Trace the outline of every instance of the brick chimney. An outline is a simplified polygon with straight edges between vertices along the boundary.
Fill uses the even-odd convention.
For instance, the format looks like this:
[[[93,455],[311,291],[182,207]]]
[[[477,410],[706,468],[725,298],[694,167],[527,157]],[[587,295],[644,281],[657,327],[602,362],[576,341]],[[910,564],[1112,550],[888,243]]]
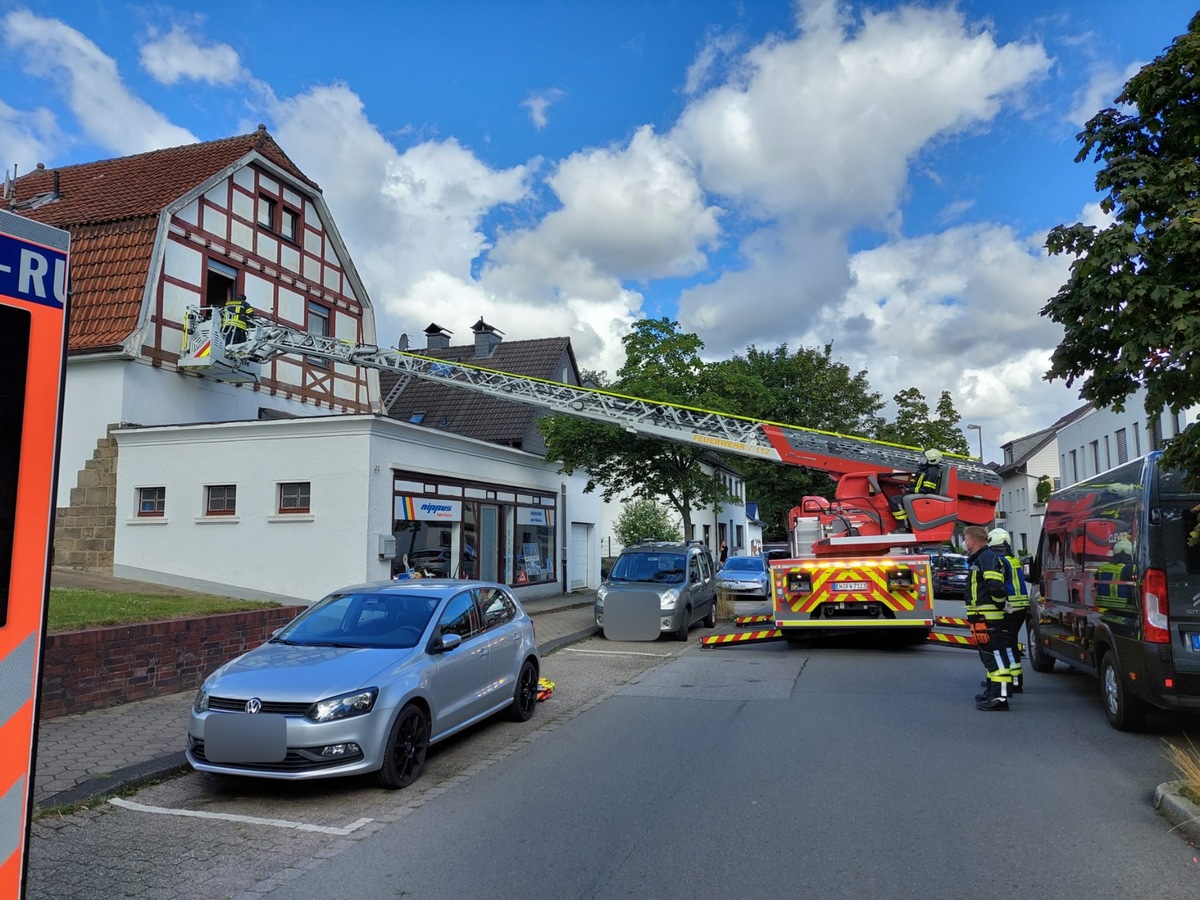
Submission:
[[[501,332],[486,323],[481,317],[472,327],[475,345],[475,358],[487,358],[493,355],[496,348],[502,341]]]

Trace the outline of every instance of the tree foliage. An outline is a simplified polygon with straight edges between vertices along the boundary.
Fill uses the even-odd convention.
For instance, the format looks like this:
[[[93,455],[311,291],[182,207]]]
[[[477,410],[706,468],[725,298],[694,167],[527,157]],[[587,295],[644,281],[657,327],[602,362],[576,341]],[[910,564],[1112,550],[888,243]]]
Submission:
[[[625,432],[622,428],[564,416],[543,417],[537,425],[547,444],[546,459],[556,463],[568,475],[580,470],[587,473],[586,493],[600,488],[606,502],[622,496],[663,500],[680,516],[686,537],[692,533],[692,510],[737,501],[717,478],[703,469],[704,460],[712,458],[710,451]],[[623,340],[627,358],[610,390],[616,393],[707,409],[721,392],[712,385],[699,354],[704,345],[695,334],[680,333],[678,323],[665,318],[640,320]]]
[[[959,425],[961,418],[948,391],[942,391],[936,409],[936,417],[932,416],[926,398],[915,386],[893,395],[899,409],[895,420],[880,427],[876,435],[879,439],[924,449],[934,448],[947,452],[970,455],[970,447]]]
[[[628,546],[643,540],[675,541],[680,539],[679,532],[671,518],[668,510],[654,500],[647,498],[637,498],[625,504],[613,527],[615,535],[622,545]]]
[[[1098,406],[1122,410],[1126,399],[1141,388],[1146,389],[1145,412],[1157,416],[1164,407],[1176,413],[1200,401],[1200,306],[1195,295],[1200,271],[1200,16],[1194,16],[1187,31],[1126,83],[1113,108],[1104,109],[1087,122],[1078,138],[1082,146],[1075,160],[1099,163],[1095,184],[1111,223],[1102,229],[1080,223],[1058,226],[1050,231],[1045,245],[1051,253],[1073,255],[1069,279],[1041,312],[1065,328],[1065,337],[1053,355],[1047,378],[1081,383],[1080,395]],[[1193,483],[1200,486],[1200,429],[1191,429],[1168,446],[1166,464],[1187,470]]]
[[[831,343],[821,348],[802,348],[792,351],[784,344],[774,349],[748,348],[745,355],[712,364],[710,382],[721,394],[714,407],[750,417],[807,428],[856,435],[873,435],[882,422],[878,414],[883,405],[880,395],[870,389],[865,370],[853,374],[847,366],[833,359]],[[787,513],[807,495],[832,496],[836,483],[827,473],[765,461],[740,459],[737,463],[746,484],[747,497],[759,502],[759,519],[764,522],[764,539],[770,541],[787,540]]]

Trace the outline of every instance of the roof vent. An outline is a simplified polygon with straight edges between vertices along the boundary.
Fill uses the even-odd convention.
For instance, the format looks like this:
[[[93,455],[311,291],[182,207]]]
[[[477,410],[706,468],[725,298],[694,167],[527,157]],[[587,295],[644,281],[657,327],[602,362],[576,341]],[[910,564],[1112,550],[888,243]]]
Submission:
[[[475,358],[487,358],[493,355],[497,346],[502,342],[501,332],[489,325],[481,317],[472,327],[475,337]]]
[[[453,333],[432,322],[424,331],[427,340],[426,345],[427,349],[447,349],[450,345],[450,338]]]

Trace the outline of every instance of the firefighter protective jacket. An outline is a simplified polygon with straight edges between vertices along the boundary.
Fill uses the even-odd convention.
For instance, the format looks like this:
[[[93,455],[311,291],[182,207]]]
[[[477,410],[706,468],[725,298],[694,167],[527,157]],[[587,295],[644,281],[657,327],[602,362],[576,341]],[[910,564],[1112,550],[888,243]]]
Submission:
[[[1026,612],[1030,607],[1030,597],[1022,566],[1018,558],[1012,555],[1003,555],[997,554],[1004,571],[1004,584],[1010,606],[1014,612]]]
[[[1006,604],[1009,596],[1005,586],[1005,577],[1003,564],[999,555],[989,547],[983,547],[968,557],[969,577],[966,594],[966,611],[969,616],[981,616],[986,620],[999,622],[1004,618]]]

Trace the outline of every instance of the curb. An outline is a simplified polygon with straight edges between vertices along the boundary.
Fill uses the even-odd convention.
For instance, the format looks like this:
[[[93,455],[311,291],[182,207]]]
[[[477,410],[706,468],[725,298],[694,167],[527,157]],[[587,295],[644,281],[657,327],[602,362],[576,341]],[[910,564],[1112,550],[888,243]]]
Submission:
[[[1200,846],[1200,807],[1180,793],[1180,788],[1184,785],[1184,781],[1174,781],[1160,784],[1155,791],[1154,804],[1157,811],[1173,825],[1171,832],[1178,832],[1194,846]]]
[[[539,655],[546,656],[566,646],[599,634],[601,630],[598,626],[594,625],[572,634],[550,640],[538,645]]]
[[[93,777],[67,790],[50,796],[33,808],[36,815],[59,807],[78,807],[93,801],[116,793],[170,777],[190,769],[184,754],[180,751],[119,769],[99,777]]]

